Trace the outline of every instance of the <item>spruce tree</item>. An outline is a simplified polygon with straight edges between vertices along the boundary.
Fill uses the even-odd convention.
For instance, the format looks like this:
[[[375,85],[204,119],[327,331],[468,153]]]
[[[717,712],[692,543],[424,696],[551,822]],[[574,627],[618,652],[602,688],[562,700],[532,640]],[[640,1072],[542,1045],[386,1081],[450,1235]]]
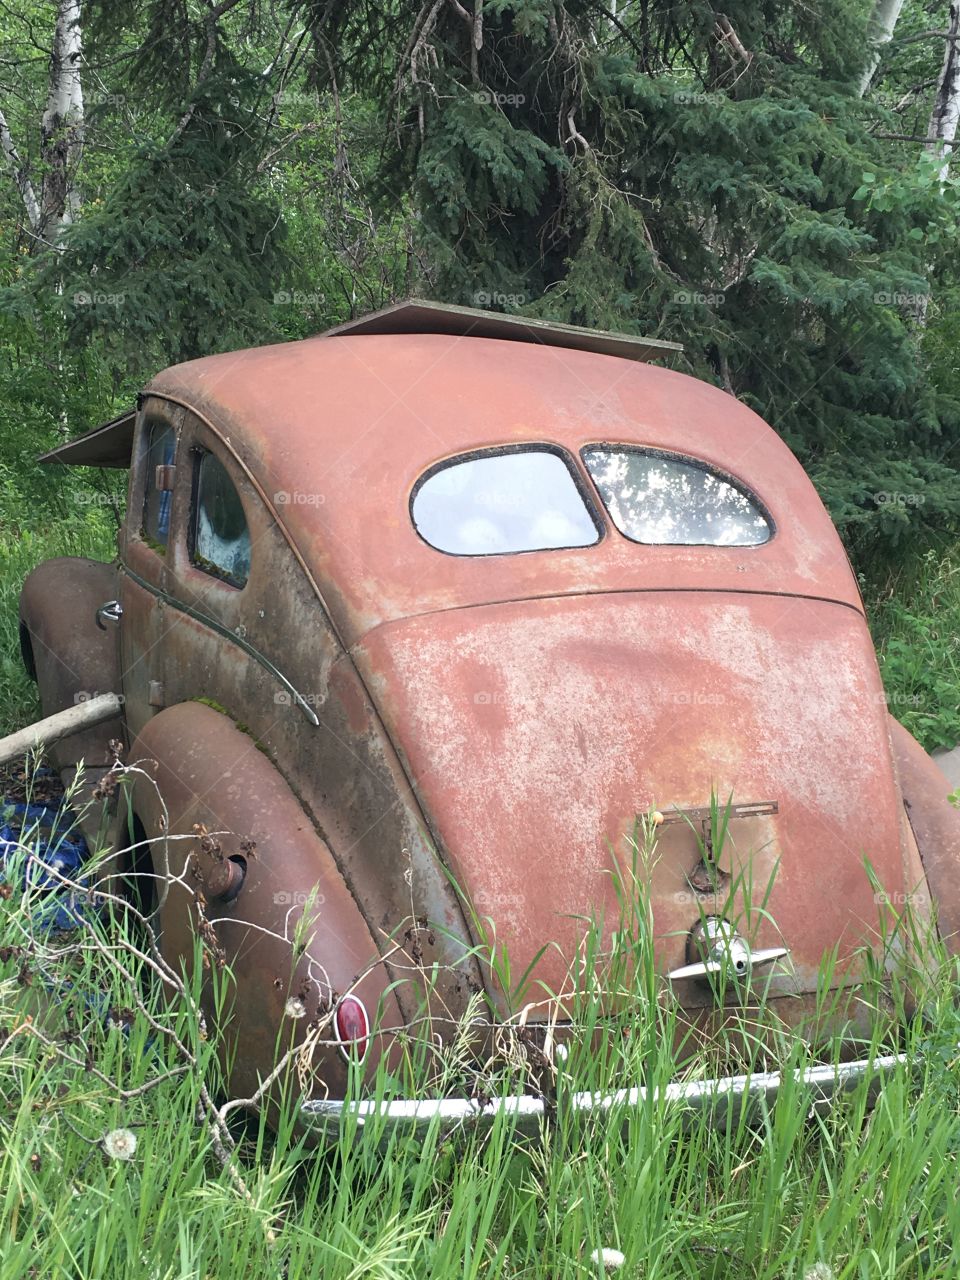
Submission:
[[[960,414],[954,385],[934,386],[917,316],[919,300],[951,286],[957,202],[955,179],[941,189],[916,151],[876,134],[896,129],[891,110],[858,92],[866,56],[864,6],[847,2],[820,8],[773,2],[741,4],[721,15],[700,4],[633,4],[613,10],[588,0],[442,5],[401,68],[406,148],[398,160],[412,182],[439,295],[460,303],[476,299],[550,318],[683,341],[681,367],[726,389],[759,411],[799,454],[863,566],[882,564],[904,547],[956,529],[960,506]]]

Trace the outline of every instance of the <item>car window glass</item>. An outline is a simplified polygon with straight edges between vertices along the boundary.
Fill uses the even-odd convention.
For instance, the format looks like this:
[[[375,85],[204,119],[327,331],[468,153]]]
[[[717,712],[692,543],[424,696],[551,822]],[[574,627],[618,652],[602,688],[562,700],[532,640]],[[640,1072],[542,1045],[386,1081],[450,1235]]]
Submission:
[[[639,543],[679,545],[747,546],[765,543],[772,535],[772,526],[756,502],[730,479],[701,462],[651,451],[600,445],[583,450],[585,464],[616,527],[627,537]]]
[[[154,423],[149,431],[146,462],[145,490],[142,529],[145,540],[157,550],[162,552],[166,547],[169,535],[169,526],[173,491],[157,488],[157,466],[169,466],[174,460],[176,441],[173,427],[165,423]]]
[[[243,587],[249,576],[251,553],[250,533],[239,495],[221,462],[212,453],[203,453],[199,459],[192,518],[192,560],[197,567],[238,587]]]
[[[412,519],[420,535],[434,548],[455,555],[489,555],[590,545],[599,541],[600,531],[577,484],[570,463],[558,453],[544,448],[532,448],[456,459],[427,476],[416,491],[412,505]]]

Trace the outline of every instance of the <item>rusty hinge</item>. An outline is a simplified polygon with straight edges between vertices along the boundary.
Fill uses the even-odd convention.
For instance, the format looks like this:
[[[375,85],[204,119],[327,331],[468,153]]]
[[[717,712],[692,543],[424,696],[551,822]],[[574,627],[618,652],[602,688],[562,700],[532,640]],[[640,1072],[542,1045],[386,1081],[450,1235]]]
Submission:
[[[705,862],[715,863],[713,844],[712,811],[710,805],[690,808],[676,808],[671,812],[664,813],[662,825],[666,825],[685,822],[695,828],[699,826],[703,845]],[[778,814],[778,801],[733,804],[716,810],[721,822],[732,820]]]
[[[172,490],[174,486],[176,473],[176,466],[172,464],[157,464],[155,471],[155,487],[157,491],[167,492]]]

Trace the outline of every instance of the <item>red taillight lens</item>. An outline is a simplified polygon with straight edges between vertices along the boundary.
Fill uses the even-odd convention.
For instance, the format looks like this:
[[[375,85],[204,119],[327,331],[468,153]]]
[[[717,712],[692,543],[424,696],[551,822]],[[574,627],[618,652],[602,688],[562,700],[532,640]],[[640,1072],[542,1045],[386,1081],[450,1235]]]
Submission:
[[[354,996],[343,996],[337,1006],[334,1019],[336,1033],[342,1050],[347,1057],[362,1060],[367,1052],[370,1027],[368,1015],[362,1002]]]

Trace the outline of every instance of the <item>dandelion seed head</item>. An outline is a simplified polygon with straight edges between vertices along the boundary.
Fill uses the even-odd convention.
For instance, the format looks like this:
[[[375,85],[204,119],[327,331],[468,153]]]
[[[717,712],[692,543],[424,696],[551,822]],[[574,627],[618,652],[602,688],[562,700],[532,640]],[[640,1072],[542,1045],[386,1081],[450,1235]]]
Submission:
[[[613,1271],[622,1267],[625,1262],[625,1256],[621,1251],[611,1248],[595,1249],[591,1254],[591,1260],[594,1264],[601,1262],[605,1271]]]
[[[286,1001],[285,1008],[285,1016],[296,1019],[304,1017],[306,1013],[306,1008],[302,1000],[297,997],[292,997]]]
[[[108,1132],[102,1139],[103,1148],[108,1157],[117,1160],[130,1160],[136,1152],[137,1140],[135,1135],[131,1130],[119,1128]]]

